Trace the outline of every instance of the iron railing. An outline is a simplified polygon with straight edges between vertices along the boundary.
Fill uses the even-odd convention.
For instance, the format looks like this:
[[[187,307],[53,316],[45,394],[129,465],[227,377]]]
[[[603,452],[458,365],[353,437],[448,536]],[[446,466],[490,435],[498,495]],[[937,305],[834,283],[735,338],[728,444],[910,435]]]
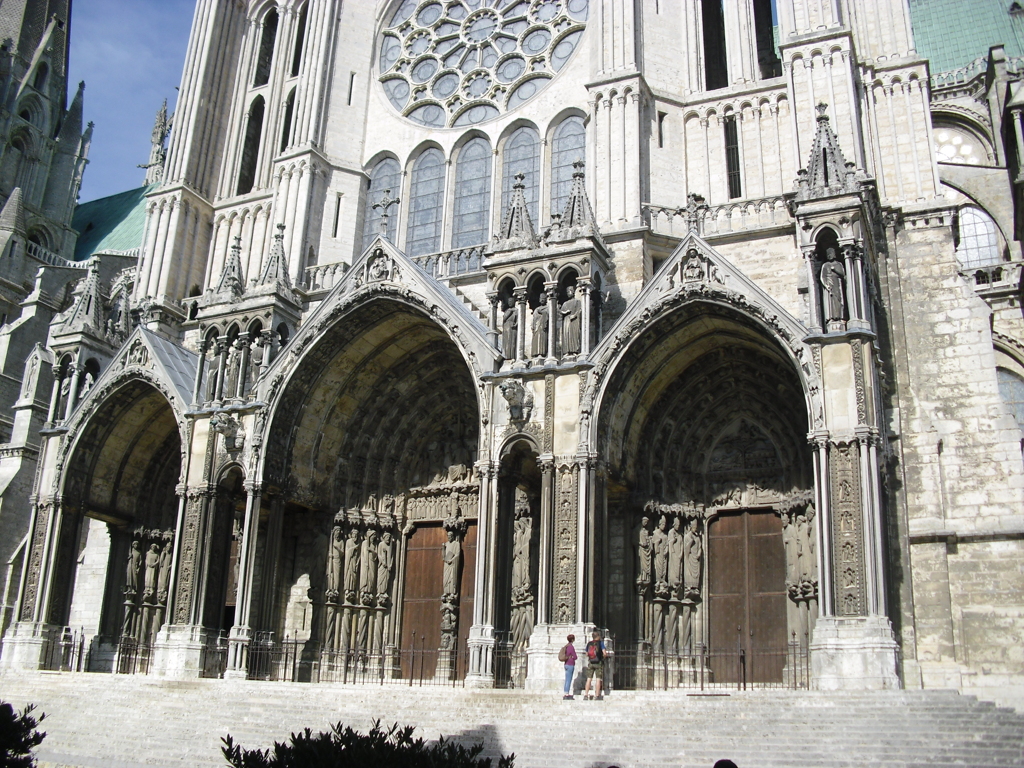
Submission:
[[[137,638],[123,634],[119,639],[116,646],[114,661],[114,672],[118,674],[148,674],[151,668],[153,653],[153,647],[151,643],[140,642]]]
[[[61,631],[50,636],[44,643],[42,658],[42,669],[53,671],[64,671],[79,672],[89,670],[89,651],[86,645],[84,628],[77,630],[73,630],[69,627],[64,627]]]
[[[228,653],[228,640],[223,630],[213,640],[204,644],[200,653],[200,660],[201,678],[222,678],[227,667]]]
[[[655,651],[649,643],[618,644],[614,654],[607,658],[605,677],[609,688],[625,690],[656,690],[685,689],[689,690],[808,689],[810,680],[810,658],[806,643],[795,640],[783,647],[719,649],[698,646],[692,653],[667,653]]]

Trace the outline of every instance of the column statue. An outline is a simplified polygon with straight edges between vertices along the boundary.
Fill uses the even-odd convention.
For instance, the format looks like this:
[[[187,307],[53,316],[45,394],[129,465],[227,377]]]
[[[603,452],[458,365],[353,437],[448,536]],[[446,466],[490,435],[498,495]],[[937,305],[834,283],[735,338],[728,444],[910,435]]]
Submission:
[[[156,595],[158,572],[160,560],[160,546],[155,542],[150,545],[145,557],[145,567],[143,600],[148,603],[152,603]]]
[[[359,577],[360,551],[359,530],[353,526],[348,533],[348,537],[345,543],[345,556],[344,595],[346,603],[355,604],[357,597]]]
[[[677,516],[673,520],[672,526],[667,535],[668,571],[667,581],[672,591],[673,597],[678,596],[683,584],[684,537],[681,531],[682,518]]]
[[[511,628],[514,651],[520,652],[524,650],[533,631],[535,618],[531,571],[530,554],[533,531],[533,522],[528,499],[524,490],[516,488],[515,517],[513,527],[512,600]]]
[[[139,540],[133,540],[131,544],[131,548],[129,553],[126,572],[126,579],[125,594],[133,596],[137,593],[139,572],[141,567],[142,557]]]
[[[656,591],[662,592],[667,590],[668,568],[668,537],[666,532],[667,526],[667,520],[666,516],[661,516],[656,529],[653,534],[654,565],[655,569]]]
[[[575,296],[575,286],[571,285],[567,287],[567,300],[558,308],[561,320],[560,333],[560,347],[562,355],[576,355],[580,353],[582,346],[582,304]]]
[[[362,571],[360,581],[361,600],[364,605],[372,604],[375,600],[377,591],[377,583],[378,561],[377,548],[379,535],[376,530],[370,529],[366,534],[366,547],[362,562]]]
[[[795,517],[792,513],[783,512],[781,516],[783,525],[782,529],[786,568],[786,588],[795,599],[799,592],[799,573],[800,569],[799,556],[799,547]]]
[[[377,560],[378,564],[377,577],[378,605],[384,607],[387,601],[390,584],[391,573],[394,565],[393,539],[392,532],[385,530],[377,547]]]
[[[164,545],[160,553],[159,573],[157,591],[157,600],[159,604],[166,606],[169,593],[169,585],[171,566],[173,555],[173,535],[165,531],[164,538]]]
[[[548,297],[546,291],[541,291],[538,299],[540,303],[533,312],[532,327],[532,346],[531,351],[532,357],[543,357],[547,355],[547,343],[549,318]]]
[[[443,582],[442,595],[447,599],[456,600],[458,592],[458,573],[461,560],[461,543],[459,539],[457,530],[450,528],[447,532],[447,539],[443,548]]]
[[[650,518],[645,514],[641,520],[638,537],[638,551],[639,565],[636,581],[642,588],[650,584],[652,573],[653,539],[650,529]]]
[[[341,525],[336,524],[333,528],[328,552],[326,598],[328,602],[336,602],[341,591],[343,584],[343,573],[345,544],[344,531]]]
[[[684,560],[684,587],[687,598],[694,600],[698,600],[700,596],[700,587],[702,568],[703,545],[699,529],[699,520],[695,518],[690,520],[683,542]]]

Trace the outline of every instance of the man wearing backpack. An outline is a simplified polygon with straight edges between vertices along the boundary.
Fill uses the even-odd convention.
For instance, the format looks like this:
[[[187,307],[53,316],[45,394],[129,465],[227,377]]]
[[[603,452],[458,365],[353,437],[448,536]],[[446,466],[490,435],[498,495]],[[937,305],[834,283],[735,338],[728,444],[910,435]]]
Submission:
[[[604,672],[604,662],[606,654],[606,650],[599,631],[595,629],[592,634],[592,640],[587,644],[586,649],[588,660],[588,666],[586,672],[586,683],[584,691],[584,699],[591,698],[598,700],[604,699],[601,692]],[[589,696],[592,679],[594,683],[594,696]]]
[[[559,650],[558,660],[564,664],[565,674],[565,679],[563,700],[573,700],[573,696],[571,688],[573,680],[577,654],[574,647],[575,636],[572,634],[567,635],[567,644]]]

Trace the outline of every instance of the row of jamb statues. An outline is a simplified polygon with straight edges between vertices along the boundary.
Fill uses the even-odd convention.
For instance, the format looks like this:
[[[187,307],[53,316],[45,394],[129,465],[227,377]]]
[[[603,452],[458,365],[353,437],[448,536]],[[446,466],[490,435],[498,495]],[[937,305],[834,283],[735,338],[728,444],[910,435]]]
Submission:
[[[138,528],[133,532],[126,567],[124,611],[121,633],[122,639],[131,639],[147,645],[162,625],[167,605],[173,549],[174,531]]]
[[[343,512],[336,515],[331,534],[327,563],[325,648],[329,651],[349,652],[353,650],[378,653],[384,648],[384,629],[385,617],[391,604],[390,585],[395,563],[394,535],[391,526],[378,522],[366,526],[350,521]]]

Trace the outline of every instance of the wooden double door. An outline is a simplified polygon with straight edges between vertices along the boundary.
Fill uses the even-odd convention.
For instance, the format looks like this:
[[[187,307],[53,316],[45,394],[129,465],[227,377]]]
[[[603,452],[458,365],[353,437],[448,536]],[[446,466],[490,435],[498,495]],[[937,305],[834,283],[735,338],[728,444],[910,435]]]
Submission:
[[[785,581],[785,554],[780,517],[771,510],[751,509],[720,513],[710,524],[708,530],[708,595],[709,645],[712,669],[718,682],[781,682],[786,658],[787,638],[787,601]]]

